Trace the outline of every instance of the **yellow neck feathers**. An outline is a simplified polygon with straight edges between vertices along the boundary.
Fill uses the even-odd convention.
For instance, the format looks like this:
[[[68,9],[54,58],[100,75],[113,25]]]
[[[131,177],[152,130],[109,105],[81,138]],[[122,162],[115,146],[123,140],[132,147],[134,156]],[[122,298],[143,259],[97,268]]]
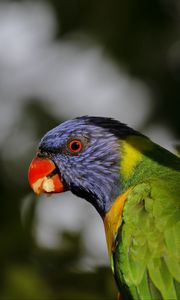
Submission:
[[[109,256],[111,256],[111,254],[114,249],[114,243],[117,232],[119,227],[121,223],[122,213],[124,205],[125,200],[126,200],[129,193],[131,189],[130,189],[124,193],[117,198],[111,208],[106,214],[103,221],[104,221],[104,225],[105,229],[107,243]]]
[[[137,136],[134,135],[130,136],[125,140],[120,141],[121,147],[121,175],[125,181],[126,180],[127,180],[129,176],[131,176],[132,173],[134,168],[143,157],[143,153],[146,151],[150,151],[153,147],[153,143],[147,138],[142,136]]]

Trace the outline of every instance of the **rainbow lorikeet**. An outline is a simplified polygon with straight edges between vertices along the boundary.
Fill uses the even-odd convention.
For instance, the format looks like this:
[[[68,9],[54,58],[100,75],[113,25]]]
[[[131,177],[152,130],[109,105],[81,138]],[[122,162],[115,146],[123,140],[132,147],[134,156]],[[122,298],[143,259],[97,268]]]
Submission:
[[[159,300],[180,299],[180,159],[165,149],[154,143],[147,137],[123,124],[110,118],[84,116],[63,123],[47,133],[40,142],[37,156],[32,162],[29,169],[29,182],[35,193],[57,193],[69,190],[88,201],[96,208],[104,223],[111,265],[118,288],[123,299]]]

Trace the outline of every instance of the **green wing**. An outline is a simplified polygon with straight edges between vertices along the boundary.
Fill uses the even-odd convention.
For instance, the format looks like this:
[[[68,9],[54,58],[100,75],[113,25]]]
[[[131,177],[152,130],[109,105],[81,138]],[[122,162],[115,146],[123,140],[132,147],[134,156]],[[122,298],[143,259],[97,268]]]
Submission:
[[[172,179],[168,178],[167,182],[161,181],[152,181],[148,183],[144,183],[137,185],[129,195],[123,211],[123,220],[117,236],[117,246],[114,255],[114,264],[115,276],[121,291],[125,290],[124,295],[128,295],[127,299],[158,300],[164,299],[169,300],[180,299],[180,184],[179,180],[175,183]]]

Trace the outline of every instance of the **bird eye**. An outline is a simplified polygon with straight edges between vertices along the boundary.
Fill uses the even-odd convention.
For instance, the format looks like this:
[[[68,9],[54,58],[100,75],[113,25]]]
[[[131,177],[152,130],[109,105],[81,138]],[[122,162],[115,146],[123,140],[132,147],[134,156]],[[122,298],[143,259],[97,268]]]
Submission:
[[[83,147],[83,145],[81,141],[76,139],[72,140],[69,144],[69,150],[73,153],[77,153],[81,151]]]

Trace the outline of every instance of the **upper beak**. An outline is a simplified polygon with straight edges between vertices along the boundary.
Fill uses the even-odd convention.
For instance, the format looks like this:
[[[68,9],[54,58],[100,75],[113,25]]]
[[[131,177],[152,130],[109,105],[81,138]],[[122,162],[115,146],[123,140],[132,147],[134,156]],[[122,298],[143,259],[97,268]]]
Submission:
[[[29,168],[28,177],[29,182],[31,187],[36,194],[47,193],[57,193],[65,191],[65,187],[62,181],[61,182],[61,177],[55,164],[51,159],[45,158],[35,157],[32,161]]]

